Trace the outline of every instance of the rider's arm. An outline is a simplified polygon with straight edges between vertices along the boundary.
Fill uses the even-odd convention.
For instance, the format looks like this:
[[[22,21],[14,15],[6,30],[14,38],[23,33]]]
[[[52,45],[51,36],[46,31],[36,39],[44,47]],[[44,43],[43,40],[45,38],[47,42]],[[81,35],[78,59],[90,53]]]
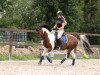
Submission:
[[[57,27],[56,23],[55,26],[51,29],[55,29]]]
[[[58,27],[59,30],[64,29],[65,25],[63,22],[62,25],[59,29]]]
[[[63,20],[64,20],[64,24],[67,25],[67,22],[64,16],[62,16]]]

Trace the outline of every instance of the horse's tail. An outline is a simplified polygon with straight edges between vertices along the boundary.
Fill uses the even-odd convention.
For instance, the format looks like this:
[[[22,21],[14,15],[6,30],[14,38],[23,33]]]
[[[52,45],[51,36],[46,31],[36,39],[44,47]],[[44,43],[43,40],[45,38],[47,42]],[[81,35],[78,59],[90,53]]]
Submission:
[[[95,53],[91,50],[90,45],[90,44],[86,36],[87,35],[80,35],[80,41],[82,42],[84,49],[87,53],[91,54]]]

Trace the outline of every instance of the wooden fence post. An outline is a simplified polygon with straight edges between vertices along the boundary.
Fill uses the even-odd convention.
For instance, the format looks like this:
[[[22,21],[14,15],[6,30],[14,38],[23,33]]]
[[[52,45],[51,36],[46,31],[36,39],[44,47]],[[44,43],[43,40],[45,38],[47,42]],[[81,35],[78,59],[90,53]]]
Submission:
[[[12,52],[13,40],[13,31],[10,31],[10,38],[9,49],[9,60],[11,60]]]

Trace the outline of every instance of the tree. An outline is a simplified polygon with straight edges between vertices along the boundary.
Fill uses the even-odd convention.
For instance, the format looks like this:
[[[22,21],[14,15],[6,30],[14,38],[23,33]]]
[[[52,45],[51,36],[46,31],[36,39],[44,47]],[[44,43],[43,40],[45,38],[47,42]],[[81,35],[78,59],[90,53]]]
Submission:
[[[3,27],[9,27],[26,29],[33,29],[38,26],[36,25],[41,25],[45,23],[49,24],[51,27],[54,26],[55,21],[56,17],[56,13],[59,9],[60,10],[63,12],[66,19],[68,23],[66,27],[65,26],[65,31],[70,32],[79,32],[96,33],[100,33],[100,25],[99,27],[100,21],[100,1],[98,0],[0,0],[0,12],[2,12],[2,18],[0,20],[0,28]]]

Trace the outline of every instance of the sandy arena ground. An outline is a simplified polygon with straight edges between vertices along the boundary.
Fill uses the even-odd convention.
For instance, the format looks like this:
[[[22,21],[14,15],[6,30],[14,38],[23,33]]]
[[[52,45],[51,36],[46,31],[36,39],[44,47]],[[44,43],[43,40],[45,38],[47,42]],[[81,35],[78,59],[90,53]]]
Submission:
[[[59,60],[54,60],[52,64],[51,64],[46,60],[43,61],[42,65],[38,65],[37,62],[38,64],[38,60],[28,61],[0,61],[0,75],[100,75],[100,59],[93,59],[89,60],[78,60],[76,61],[76,65],[74,66],[70,66],[70,65],[72,61],[70,60],[66,60],[66,62],[65,62],[61,65],[59,64]]]

